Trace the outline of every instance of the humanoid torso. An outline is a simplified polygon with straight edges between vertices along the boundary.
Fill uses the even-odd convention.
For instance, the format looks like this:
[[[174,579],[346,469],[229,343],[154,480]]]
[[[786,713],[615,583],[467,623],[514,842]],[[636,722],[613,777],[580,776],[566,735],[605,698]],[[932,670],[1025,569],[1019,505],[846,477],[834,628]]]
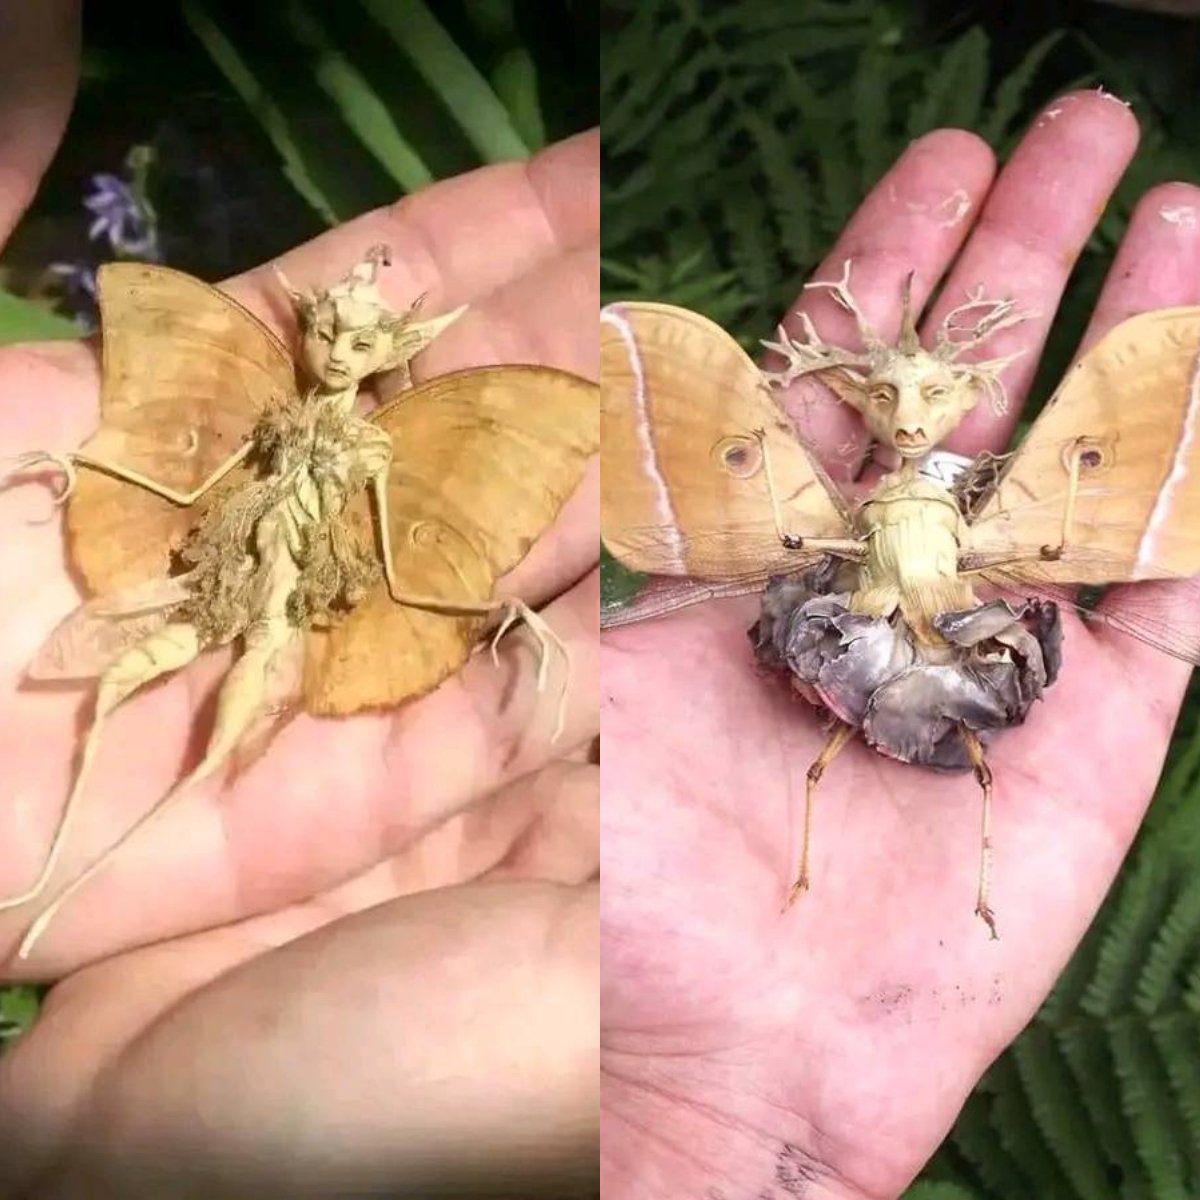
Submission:
[[[851,605],[852,610],[875,616],[890,616],[897,608],[922,641],[941,642],[928,623],[938,613],[971,607],[975,602],[969,583],[958,575],[958,558],[967,530],[955,500],[945,488],[914,473],[903,471],[887,476],[854,517],[855,532],[866,541],[867,549]]]

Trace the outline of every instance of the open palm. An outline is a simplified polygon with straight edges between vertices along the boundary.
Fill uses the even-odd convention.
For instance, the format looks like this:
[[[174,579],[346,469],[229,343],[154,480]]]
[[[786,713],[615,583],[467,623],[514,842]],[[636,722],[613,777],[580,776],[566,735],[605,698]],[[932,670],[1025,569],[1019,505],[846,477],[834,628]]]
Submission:
[[[812,888],[782,912],[796,864],[806,772],[826,738],[812,711],[780,681],[757,672],[747,637],[755,600],[718,601],[604,635],[602,655],[604,745],[602,957],[604,1180],[614,1197],[703,1196],[717,1200],[784,1196],[894,1198],[932,1154],[979,1075],[1033,1014],[1092,919],[1134,835],[1159,773],[1186,677],[1186,666],[1064,613],[1065,669],[1026,725],[995,738],[989,757],[995,776],[993,905],[1000,941],[974,915],[981,797],[970,775],[946,776],[889,761],[857,742],[832,763],[818,788],[813,821]],[[866,200],[815,277],[833,279],[851,258],[856,298],[879,330],[896,331],[903,276],[915,269],[914,298],[946,284],[923,321],[928,331],[977,284],[1038,315],[988,343],[987,356],[1027,351],[1005,376],[1014,410],[1027,395],[1040,349],[1071,266],[1135,147],[1136,122],[1111,96],[1070,94],[1043,112],[994,182],[991,152],[970,134],[942,130],[913,144]],[[1200,190],[1172,183],[1143,198],[1105,287],[1084,345],[1135,311],[1200,302]],[[786,401],[798,423],[844,474],[849,443],[862,445],[852,414],[797,392]],[[1017,413],[999,417],[979,406],[948,445],[963,453],[1004,449]],[[853,324],[823,296],[809,292],[800,301],[828,342],[853,338]],[[1182,618],[1187,589],[1153,585]]]
[[[514,892],[514,923],[528,935],[563,907],[577,912],[580,892],[565,898],[554,889],[584,883],[595,871],[595,773],[585,749],[596,736],[597,472],[594,465],[555,523],[498,589],[540,607],[571,653],[564,735],[554,742],[556,671],[548,695],[536,690],[536,650],[523,633],[506,637],[499,669],[483,654],[431,695],[398,710],[333,721],[299,716],[281,730],[265,755],[241,774],[204,784],[138,837],[68,906],[26,963],[7,963],[6,978],[53,979],[114,953],[168,938],[180,939],[83,972],[52,996],[47,1016],[0,1068],[0,1107],[48,1139],[58,1135],[97,1071],[163,1011],[226,970],[346,914],[484,876],[550,888],[547,897]],[[589,133],[554,146],[529,163],[491,167],[445,182],[338,228],[279,260],[294,282],[326,285],[377,242],[391,246],[394,265],[380,276],[385,297],[398,309],[425,292],[429,314],[468,302],[471,310],[418,360],[418,378],[493,362],[540,362],[596,378],[598,139]],[[30,482],[0,491],[0,749],[5,795],[0,893],[16,892],[37,874],[66,794],[92,688],[31,689],[22,673],[55,624],[79,602],[46,487]],[[80,817],[47,896],[71,880],[195,762],[211,723],[211,700],[229,657],[212,653],[181,675],[144,689],[119,709],[106,729]],[[97,423],[95,356],[79,344],[16,347],[0,352],[0,455],[77,446]],[[288,338],[294,335],[289,304],[265,267],[230,282],[231,292]],[[0,956],[9,955],[37,909],[37,904],[0,914]],[[264,992],[288,993],[268,964],[259,974]],[[393,942],[405,920],[401,913],[375,932]],[[468,886],[462,900],[442,897],[450,916],[471,903]],[[365,959],[395,972],[399,959],[367,954]],[[182,1039],[199,1053],[205,1038]]]

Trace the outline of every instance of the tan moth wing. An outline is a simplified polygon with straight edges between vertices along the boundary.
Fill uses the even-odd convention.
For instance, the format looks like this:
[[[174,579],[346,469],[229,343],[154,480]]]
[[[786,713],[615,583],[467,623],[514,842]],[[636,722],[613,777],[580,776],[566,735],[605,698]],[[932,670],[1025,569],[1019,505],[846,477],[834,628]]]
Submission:
[[[295,368],[285,346],[269,328],[225,293],[186,274],[153,264],[115,263],[102,266],[97,276],[102,335],[101,427],[82,445],[80,452],[118,463],[161,484],[185,491],[198,485],[241,447],[267,403],[295,391]],[[237,471],[190,509],[95,471],[81,471],[66,517],[71,554],[91,593],[110,591],[168,572],[172,554],[206,506],[245,475]]]
[[[1005,563],[1008,580],[1027,578],[1029,583],[1100,584],[1137,580],[1180,578],[1200,574],[1200,306],[1149,311],[1118,324],[1077,362],[1034,423],[972,524],[970,556]],[[1043,560],[1040,550],[1060,544],[1071,477],[1071,453],[1078,444],[1080,457],[1075,509],[1065,549],[1058,561]]]
[[[76,608],[56,627],[26,671],[29,678],[40,681],[60,681],[90,679],[101,675],[120,653],[138,643],[165,623],[169,609],[188,598],[186,577],[153,578],[113,594],[102,595]]]
[[[390,434],[395,451],[388,484],[394,563],[399,591],[462,600],[490,599],[496,581],[522,559],[580,482],[589,457],[598,450],[599,420],[596,384],[548,366],[500,366],[455,372],[424,383],[379,410],[372,419]],[[308,632],[304,685],[304,707],[315,714],[346,714],[370,707],[390,706],[430,690],[463,665],[479,639],[485,620],[443,615],[397,604],[382,583],[333,628]],[[367,537],[372,515],[364,495],[353,510]]]
[[[713,582],[734,582],[742,592],[761,588],[771,574],[804,566],[809,556],[782,546],[767,480],[767,464],[787,532],[814,538],[845,537],[849,528],[848,512],[835,488],[770,395],[757,366],[731,337],[706,317],[665,304],[632,302],[610,305],[601,312],[602,496],[601,537],[612,555],[630,569],[669,576],[691,576],[709,583],[677,586],[675,604],[662,597],[656,612],[710,597]]]

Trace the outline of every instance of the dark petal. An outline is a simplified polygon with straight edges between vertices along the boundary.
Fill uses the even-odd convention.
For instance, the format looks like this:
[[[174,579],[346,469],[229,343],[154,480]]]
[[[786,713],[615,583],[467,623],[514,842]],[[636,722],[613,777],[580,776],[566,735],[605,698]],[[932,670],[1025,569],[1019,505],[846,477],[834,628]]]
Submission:
[[[790,619],[806,602],[825,593],[836,576],[839,564],[829,555],[814,566],[797,573],[773,576],[763,593],[759,619],[748,632],[759,662],[765,666],[779,668],[784,666]]]
[[[870,744],[903,761],[929,764],[935,760],[946,769],[951,769],[952,751],[940,743],[952,736],[958,738],[957,726],[962,723],[977,731],[1006,726],[1009,715],[1003,691],[992,686],[993,681],[952,663],[915,667],[884,685],[872,696],[862,728]],[[969,765],[963,752],[963,765]]]
[[[1015,610],[1004,600],[996,600],[972,609],[941,613],[933,619],[934,628],[951,643],[971,648],[984,640],[995,637],[1002,631],[1018,623],[1025,609]]]
[[[907,638],[897,638],[895,631],[886,620],[847,613],[835,619],[834,624],[840,635],[840,646],[826,658],[817,675],[817,684],[826,705],[842,719],[857,726],[861,725],[872,697],[879,687],[911,665],[913,654]]]
[[[1063,634],[1058,606],[1053,601],[1033,600],[1028,603],[1024,622],[1039,643],[1042,652],[1045,674],[1045,687],[1054,683],[1061,667]]]

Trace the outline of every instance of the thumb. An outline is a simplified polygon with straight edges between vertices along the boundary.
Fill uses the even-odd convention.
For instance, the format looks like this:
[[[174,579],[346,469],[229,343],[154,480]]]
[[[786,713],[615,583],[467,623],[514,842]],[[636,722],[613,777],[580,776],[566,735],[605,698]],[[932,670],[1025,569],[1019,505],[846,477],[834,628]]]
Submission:
[[[41,180],[58,147],[72,107],[78,83],[81,33],[81,0],[0,0],[0,246],[4,245],[36,193]]]

